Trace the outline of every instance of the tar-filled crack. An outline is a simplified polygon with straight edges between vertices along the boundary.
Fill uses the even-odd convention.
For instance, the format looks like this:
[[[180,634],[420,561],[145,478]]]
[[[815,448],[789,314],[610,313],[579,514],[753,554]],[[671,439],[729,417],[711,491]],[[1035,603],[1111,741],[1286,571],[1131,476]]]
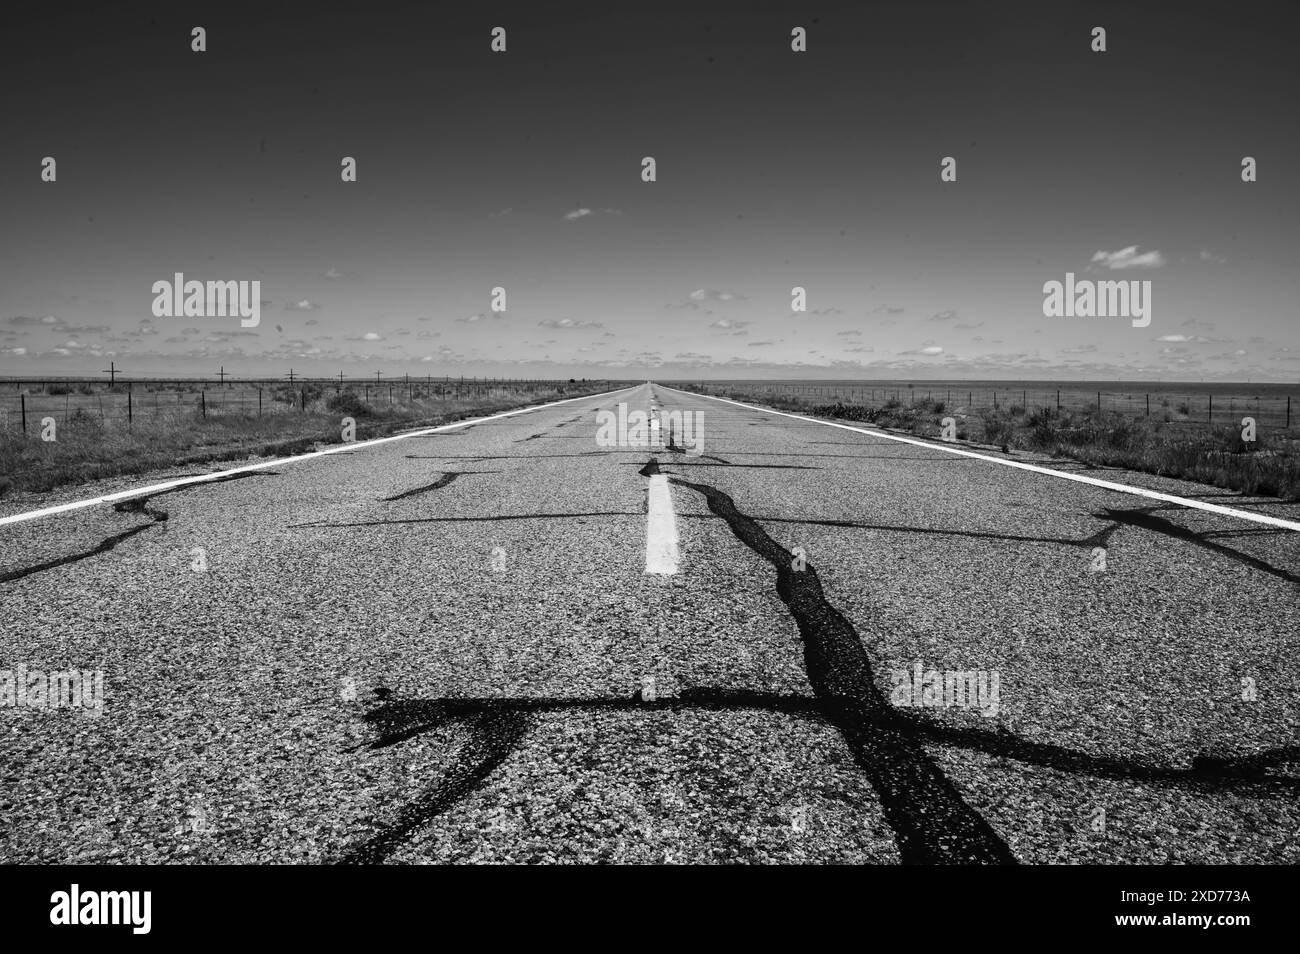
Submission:
[[[875,788],[905,863],[1016,863],[1006,843],[966,801],[923,749],[924,744],[976,751],[1055,771],[1184,790],[1203,797],[1222,792],[1253,799],[1300,796],[1300,779],[1275,771],[1300,760],[1300,746],[1291,745],[1241,757],[1198,754],[1186,768],[1155,766],[1024,739],[1007,731],[937,723],[894,708],[875,685],[868,656],[852,624],[827,601],[814,566],[796,572],[789,554],[764,531],[758,520],[741,512],[728,495],[710,486],[670,477],[671,482],[703,494],[714,517],[723,519],[738,538],[777,570],[777,591],[793,615],[803,638],[808,676],[815,696],[781,695],[729,689],[691,688],[670,698],[642,699],[640,691],[618,698],[545,697],[385,701],[365,717],[378,731],[378,738],[363,747],[380,750],[454,722],[465,726],[471,736],[444,777],[399,812],[398,817],[342,860],[356,864],[381,861],[437,816],[479,787],[522,741],[535,712],[743,710],[768,711],[835,725]],[[1104,546],[1125,523],[1165,532],[1182,539],[1226,550],[1174,525],[1143,512],[1106,511],[1107,525],[1083,539],[1024,538],[1076,546]],[[646,477],[660,474],[658,458],[651,457],[639,472]],[[922,532],[922,528],[872,527]]]
[[[764,515],[752,517],[761,523],[781,523],[918,534],[994,540],[1013,542],[1023,542],[1091,548],[1107,546],[1110,537],[1122,525],[1113,523],[1085,537],[1077,539],[1007,534],[891,524],[876,524],[845,520],[802,517],[777,517]],[[681,519],[716,519],[716,514],[680,514]]]
[[[477,788],[521,741],[528,725],[528,716],[524,712],[493,706],[459,720],[470,735],[445,774],[415,800],[401,808],[395,821],[382,825],[376,834],[347,853],[339,862],[346,864],[374,864],[383,860],[429,822]]]
[[[385,503],[400,500],[421,494],[441,489],[449,485],[462,475],[473,474],[496,473],[496,471],[463,471],[461,472],[448,472],[443,474],[435,481],[429,484],[420,486],[382,499]]]
[[[724,462],[718,463],[709,463],[673,461],[670,466],[677,467],[707,467],[715,468],[724,466],[740,469],[770,469],[793,470],[821,470],[819,468],[802,465],[768,464],[736,464]],[[665,450],[682,453],[681,448],[666,447]]]
[[[596,712],[697,711],[764,711],[841,727],[836,715],[840,708],[819,697],[695,686],[651,702],[633,697],[536,697],[452,698],[390,701],[385,698],[363,718],[377,730],[377,738],[347,751],[385,749],[430,731],[454,724],[464,726],[471,736],[443,776],[399,812],[396,822],[375,822],[378,832],[340,859],[344,863],[378,863],[406,842],[421,828],[479,787],[522,741],[535,713],[559,713],[579,716]],[[1271,769],[1300,760],[1300,746],[1287,746],[1239,758],[1196,755],[1189,768],[1157,767],[1023,739],[1006,732],[934,723],[895,710],[868,714],[868,720],[883,720],[882,730],[910,733],[930,744],[976,751],[1048,769],[1183,790],[1203,797],[1226,792],[1238,797],[1294,798],[1300,794],[1300,779],[1268,773]]]
[[[109,536],[90,550],[61,557],[28,567],[0,574],[0,585],[52,569],[81,561],[108,552],[124,541],[158,524],[165,524],[169,517],[168,511],[148,506],[154,498],[199,486],[226,482],[247,477],[279,476],[271,472],[256,472],[224,475],[212,480],[170,489],[153,494],[130,498],[112,505],[116,513],[138,513],[151,517],[149,522]]]
[[[541,459],[579,458],[585,457],[604,456],[619,453],[640,453],[632,450],[621,451],[613,450],[607,451],[601,450],[570,454],[527,455],[405,455],[405,459],[428,460],[462,460],[469,461],[502,460],[531,461]]]
[[[287,525],[286,529],[318,528],[352,528],[415,524],[502,522],[536,520],[560,520],[596,517],[636,517],[642,514],[631,512],[615,511],[611,512],[541,513],[532,513],[475,517],[446,517],[391,519],[338,523],[322,522],[314,522]]]
[[[788,607],[802,636],[808,680],[877,791],[886,818],[895,832],[903,863],[1016,863],[1015,858],[1003,839],[966,802],[903,722],[893,718],[894,710],[873,680],[870,662],[854,627],[826,598],[815,568],[810,564],[796,571],[791,555],[754,520],[740,511],[728,495],[709,485],[672,478],[674,484],[702,493],[710,509],[727,523],[735,536],[777,570],[777,593]]]
[[[1156,515],[1153,511],[1160,508],[1151,507],[1122,510],[1108,508],[1098,517],[1141,528],[1203,547],[1213,552],[1268,574],[1273,575],[1292,583],[1300,583],[1300,576],[1277,567],[1264,560],[1208,539],[1206,534],[1194,531]]]
[[[456,480],[462,474],[459,472],[450,472],[442,474],[435,482],[381,499],[386,502],[396,501],[420,494],[440,489],[447,486]]]

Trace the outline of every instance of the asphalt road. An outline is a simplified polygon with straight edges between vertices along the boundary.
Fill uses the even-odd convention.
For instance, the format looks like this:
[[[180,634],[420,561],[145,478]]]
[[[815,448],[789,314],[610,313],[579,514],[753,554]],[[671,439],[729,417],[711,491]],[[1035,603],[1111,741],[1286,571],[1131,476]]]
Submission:
[[[1295,863],[1299,860],[1300,534],[852,431],[647,385],[454,430],[361,447],[128,500],[0,525],[0,671],[103,670],[103,709],[0,707],[0,862],[746,862]],[[643,411],[659,407],[661,449],[601,445],[596,412],[622,403]],[[1096,470],[1103,479],[1295,520],[1300,509],[1152,476]],[[977,697],[911,690],[917,670],[971,674]],[[47,495],[39,505],[71,502],[144,484],[129,477]],[[677,412],[696,413],[698,445],[686,445]],[[0,505],[0,519],[38,506],[30,500]]]

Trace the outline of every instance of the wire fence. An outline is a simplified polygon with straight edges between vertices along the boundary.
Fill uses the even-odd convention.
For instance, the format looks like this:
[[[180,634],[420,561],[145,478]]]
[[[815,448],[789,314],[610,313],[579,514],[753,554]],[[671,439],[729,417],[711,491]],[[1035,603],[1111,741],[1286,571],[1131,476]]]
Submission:
[[[902,385],[886,386],[765,382],[696,382],[692,389],[719,396],[771,394],[812,406],[839,403],[878,407],[892,400],[908,406],[925,401],[938,401],[956,414],[984,409],[999,410],[1053,408],[1063,411],[1101,410],[1136,417],[1150,417],[1171,422],[1240,424],[1242,416],[1252,417],[1257,425],[1288,429],[1300,426],[1300,400],[1293,401],[1291,394],[1180,390],[1143,390],[1119,391],[1076,388]]]
[[[384,382],[331,379],[284,382],[229,382],[223,385],[194,382],[122,382],[109,387],[100,382],[19,382],[13,390],[0,391],[0,430],[37,433],[47,417],[61,424],[88,418],[106,425],[130,427],[136,424],[164,424],[223,417],[258,417],[326,410],[329,397],[349,392],[368,405],[379,410],[417,405],[433,410],[452,402],[489,402],[495,400],[519,400],[538,395],[590,389],[610,382],[534,379],[430,378]]]

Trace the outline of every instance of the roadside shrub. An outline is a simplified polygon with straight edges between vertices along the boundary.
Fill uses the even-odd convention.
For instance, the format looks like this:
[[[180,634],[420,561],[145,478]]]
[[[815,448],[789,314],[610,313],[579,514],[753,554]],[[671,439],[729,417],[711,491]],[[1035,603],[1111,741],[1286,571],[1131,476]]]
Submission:
[[[360,398],[355,392],[348,390],[330,396],[325,402],[325,406],[328,411],[346,416],[359,417],[368,417],[373,415],[374,409]]]
[[[991,413],[986,412],[983,421],[984,441],[990,444],[1001,445],[1005,450],[1009,445],[1010,441],[1016,430],[1015,425],[1009,420]]]
[[[1052,449],[1057,445],[1061,429],[1061,418],[1059,412],[1049,407],[1038,407],[1025,416],[1024,424],[1026,431],[1025,437],[1031,448]]]

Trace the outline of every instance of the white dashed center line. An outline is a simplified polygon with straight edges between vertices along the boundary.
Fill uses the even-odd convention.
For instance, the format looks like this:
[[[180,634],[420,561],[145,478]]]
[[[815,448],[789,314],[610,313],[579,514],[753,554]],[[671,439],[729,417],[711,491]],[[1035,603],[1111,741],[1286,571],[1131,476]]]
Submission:
[[[646,539],[646,573],[668,575],[676,574],[679,560],[678,538],[668,477],[660,473],[649,476],[647,528]]]

